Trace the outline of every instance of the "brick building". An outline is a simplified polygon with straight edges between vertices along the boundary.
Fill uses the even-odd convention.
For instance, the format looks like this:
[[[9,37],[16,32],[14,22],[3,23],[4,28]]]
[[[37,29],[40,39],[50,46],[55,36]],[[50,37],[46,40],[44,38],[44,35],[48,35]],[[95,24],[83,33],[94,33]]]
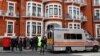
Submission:
[[[93,36],[97,38],[100,37],[100,8],[99,10],[100,6],[100,1],[98,0],[0,0],[0,36],[1,38],[4,37],[21,36],[25,36],[29,38],[33,37],[31,36],[39,35],[43,35],[43,34],[47,35],[47,31],[53,28],[62,28],[79,29],[83,29],[88,32]]]

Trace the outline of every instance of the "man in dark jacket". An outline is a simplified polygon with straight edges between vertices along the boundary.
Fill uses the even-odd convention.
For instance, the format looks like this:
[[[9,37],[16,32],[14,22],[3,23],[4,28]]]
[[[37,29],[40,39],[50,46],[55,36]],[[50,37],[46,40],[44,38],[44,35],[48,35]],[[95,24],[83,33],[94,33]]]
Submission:
[[[36,52],[38,48],[38,37],[36,36],[32,38],[32,51],[35,47]]]
[[[21,39],[20,37],[18,43],[19,51],[22,51],[23,43],[22,37]]]
[[[47,39],[44,35],[41,40],[41,48],[40,53],[43,53],[43,55],[45,51],[45,47],[47,42]]]
[[[13,37],[11,40],[11,50],[14,51],[15,43],[15,39]]]

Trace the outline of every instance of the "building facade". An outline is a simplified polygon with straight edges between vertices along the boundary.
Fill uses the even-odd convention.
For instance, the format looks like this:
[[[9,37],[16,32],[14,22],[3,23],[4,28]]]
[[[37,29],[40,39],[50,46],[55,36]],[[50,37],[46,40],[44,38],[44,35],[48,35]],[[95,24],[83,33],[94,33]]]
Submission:
[[[99,36],[100,38],[100,1],[98,0],[0,0],[0,35],[1,39],[3,37],[10,37],[12,38],[14,36],[24,36],[28,38],[30,38],[37,35],[45,35],[43,34],[47,35],[47,33],[50,29],[55,28],[61,28],[78,29],[83,29],[93,36],[94,37],[98,38]]]

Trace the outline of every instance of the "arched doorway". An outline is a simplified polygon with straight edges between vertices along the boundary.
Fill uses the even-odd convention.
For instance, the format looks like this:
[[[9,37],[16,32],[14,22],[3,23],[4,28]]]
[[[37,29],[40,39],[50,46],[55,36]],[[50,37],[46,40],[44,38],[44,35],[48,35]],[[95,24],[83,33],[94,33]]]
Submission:
[[[49,24],[47,27],[47,30],[51,30],[55,28],[60,28],[60,25],[55,23],[51,23],[53,24]]]

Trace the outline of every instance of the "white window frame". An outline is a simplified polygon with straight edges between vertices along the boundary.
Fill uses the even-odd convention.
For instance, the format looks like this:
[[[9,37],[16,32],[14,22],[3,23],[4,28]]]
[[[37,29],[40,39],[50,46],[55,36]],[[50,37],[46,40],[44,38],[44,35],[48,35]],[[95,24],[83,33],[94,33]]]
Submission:
[[[11,1],[7,1],[8,3],[7,15],[9,16],[9,4],[12,3],[14,4],[14,9],[13,13],[14,15],[12,16],[15,16],[15,6],[16,2]]]
[[[96,6],[100,5],[100,1],[100,0],[98,0],[98,2],[99,4],[96,4],[96,0],[92,1],[94,2],[94,6]]]
[[[42,37],[42,22],[41,21],[37,21],[27,20],[26,22],[26,36],[31,38],[32,36],[31,35],[33,34],[32,31],[32,22],[35,22],[36,24],[36,34],[33,35],[41,35]],[[38,34],[37,31],[37,23],[41,23],[41,34]],[[30,31],[31,29],[29,36],[27,34],[27,26],[28,24],[27,23],[30,22],[31,23],[30,26]]]
[[[50,4],[46,4],[45,8],[45,15],[47,18],[62,18],[62,5],[59,3],[48,3]],[[58,15],[54,15],[54,9],[54,5],[57,5],[58,13]],[[53,15],[51,17],[49,12],[50,10],[50,5],[52,5],[53,7],[52,6],[53,12],[52,13]],[[59,8],[61,10],[61,15],[59,12]],[[48,9],[47,13],[46,14],[46,9]],[[48,5],[48,8],[46,8],[47,7]],[[61,7],[59,7],[59,6],[60,6]]]
[[[15,36],[14,27],[15,29],[15,22],[17,21],[13,20],[6,20],[7,22],[6,27],[6,31],[5,36],[8,36],[9,38],[8,34],[12,34],[12,36]],[[12,22],[13,24],[12,23],[13,27],[13,32],[12,33],[8,33],[8,22]]]
[[[75,28],[74,24],[75,26],[76,24],[76,28],[77,30],[78,28],[77,24],[78,26],[79,24],[79,29],[82,29],[81,28],[81,23],[73,22],[69,22],[68,24],[68,28],[71,29],[75,29],[74,26]],[[73,28],[70,28],[70,23],[72,26],[71,27]]]
[[[99,24],[95,24],[95,28],[96,34],[96,38],[98,38],[98,36],[97,33],[98,35],[97,31],[98,25],[100,26],[100,24]]]
[[[43,15],[43,4],[38,2],[32,1],[27,1],[26,6],[26,16],[29,16],[28,13],[29,13],[28,10],[28,5],[29,7],[28,3],[30,3],[30,8],[31,6],[30,12],[30,16],[31,16],[36,17],[40,17],[40,19]],[[32,13],[33,12],[32,8],[33,4],[32,6],[33,3],[36,4],[36,12],[36,16],[33,16]],[[41,5],[41,13],[40,14],[42,15],[38,16],[37,13],[38,15],[38,4]]]
[[[94,11],[94,16],[96,16],[96,10],[99,10],[99,15],[100,13],[100,8],[95,8]],[[99,17],[100,19],[100,16]]]
[[[69,8],[72,8],[71,12],[72,10],[72,15],[70,15],[72,19],[82,19],[79,17],[81,16],[80,13],[81,15],[80,8],[81,7],[73,5],[69,5],[68,7],[68,14],[70,14],[70,9]],[[75,15],[74,14],[74,7],[76,8],[75,12],[76,10],[76,15]],[[79,10],[79,15],[77,15],[77,10],[78,12],[77,7]],[[76,18],[73,17],[75,16],[76,17]]]

